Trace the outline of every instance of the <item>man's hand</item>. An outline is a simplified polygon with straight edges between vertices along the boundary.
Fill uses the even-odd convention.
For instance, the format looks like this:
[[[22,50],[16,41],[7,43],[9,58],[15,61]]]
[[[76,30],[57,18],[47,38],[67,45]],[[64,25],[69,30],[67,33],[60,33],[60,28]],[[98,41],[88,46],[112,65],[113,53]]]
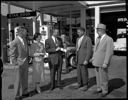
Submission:
[[[83,64],[86,65],[89,63],[85,60]]]
[[[57,51],[61,50],[61,48],[59,47],[57,47],[56,50]]]
[[[34,56],[39,56],[39,53],[34,53]]]
[[[107,68],[107,64],[103,64],[102,68]]]

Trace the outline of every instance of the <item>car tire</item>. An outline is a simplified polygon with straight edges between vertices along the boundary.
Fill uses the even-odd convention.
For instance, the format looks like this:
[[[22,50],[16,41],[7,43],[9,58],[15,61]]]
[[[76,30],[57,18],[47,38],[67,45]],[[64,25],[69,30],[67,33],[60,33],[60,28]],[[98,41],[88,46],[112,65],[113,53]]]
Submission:
[[[76,58],[75,54],[73,54],[69,56],[68,60],[69,66],[74,67],[72,68],[76,68],[76,64],[75,60]]]

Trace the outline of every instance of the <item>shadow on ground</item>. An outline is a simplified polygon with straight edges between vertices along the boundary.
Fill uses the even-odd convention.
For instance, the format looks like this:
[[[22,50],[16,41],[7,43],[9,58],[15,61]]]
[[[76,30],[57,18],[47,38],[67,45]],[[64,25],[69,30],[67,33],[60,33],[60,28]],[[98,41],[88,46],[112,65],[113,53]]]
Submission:
[[[123,79],[119,78],[115,78],[110,80],[109,81],[108,85],[109,89],[109,93],[110,93],[116,89],[120,88],[125,85],[125,81],[124,83]]]
[[[43,85],[41,88],[41,92],[43,92],[49,90],[50,86],[50,82],[49,84]],[[38,93],[34,90],[30,92],[30,95],[33,96],[37,94]]]
[[[74,83],[77,83],[77,77],[73,77],[73,78],[64,79],[63,82],[63,87],[67,86]],[[96,77],[93,77],[89,79],[89,88],[96,84]],[[75,86],[72,85],[68,87],[71,89],[75,89]]]
[[[63,87],[64,87],[77,82],[77,77],[73,77],[71,78],[67,78],[63,80],[62,79],[62,83]]]

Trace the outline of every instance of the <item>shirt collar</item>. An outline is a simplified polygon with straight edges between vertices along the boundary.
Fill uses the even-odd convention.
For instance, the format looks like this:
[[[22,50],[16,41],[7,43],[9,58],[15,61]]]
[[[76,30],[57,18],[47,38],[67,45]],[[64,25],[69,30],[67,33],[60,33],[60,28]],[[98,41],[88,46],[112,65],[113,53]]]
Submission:
[[[83,34],[80,38],[79,36],[79,39],[84,37],[84,36]]]
[[[107,34],[104,34],[103,36],[102,34],[101,41],[105,36]]]
[[[52,38],[54,41],[55,43],[55,36],[52,36]]]

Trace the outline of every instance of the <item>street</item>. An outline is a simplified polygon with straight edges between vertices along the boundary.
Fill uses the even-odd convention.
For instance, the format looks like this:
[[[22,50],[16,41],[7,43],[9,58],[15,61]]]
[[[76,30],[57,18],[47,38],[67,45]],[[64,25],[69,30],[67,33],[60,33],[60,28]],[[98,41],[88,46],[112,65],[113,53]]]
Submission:
[[[22,100],[34,100],[51,99],[94,99],[101,98],[97,95],[92,94],[93,92],[96,88],[96,80],[94,68],[88,68],[89,72],[89,89],[85,92],[73,88],[73,86],[77,83],[77,79],[76,75],[77,75],[76,69],[72,69],[69,73],[65,74],[62,74],[62,84],[63,88],[62,90],[58,88],[57,88],[51,92],[49,92],[49,84],[50,78],[49,71],[50,70],[46,69],[45,82],[44,80],[41,84],[41,94],[38,94],[34,93],[34,87],[32,83],[32,75],[30,70],[29,73],[29,90],[33,95],[30,97],[25,98]],[[113,56],[110,67],[109,68],[109,94],[105,97],[103,98],[126,98],[127,81],[126,80],[126,56]],[[2,77],[2,100],[14,100],[14,89],[9,89],[8,87],[9,85],[14,83],[15,79],[15,72],[14,68],[9,67],[8,68],[6,64],[4,70]]]

